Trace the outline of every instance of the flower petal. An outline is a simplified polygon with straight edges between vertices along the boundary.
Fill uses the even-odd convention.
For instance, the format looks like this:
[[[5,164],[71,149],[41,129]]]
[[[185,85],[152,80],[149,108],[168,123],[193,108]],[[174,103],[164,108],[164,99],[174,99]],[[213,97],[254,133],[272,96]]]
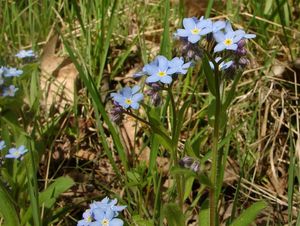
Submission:
[[[188,37],[189,33],[187,30],[183,29],[177,29],[177,32],[175,34],[180,37]]]
[[[172,81],[172,77],[167,75],[167,76],[162,77],[160,80],[162,83],[166,84],[170,84]]]
[[[213,23],[213,27],[212,32],[215,32],[213,33],[220,31],[220,30],[225,28],[226,24],[225,21],[220,21],[222,20],[218,21],[217,21]]]
[[[186,30],[191,30],[195,28],[196,26],[195,20],[191,18],[184,18],[183,21],[183,25]]]
[[[226,49],[231,50],[236,50],[238,46],[236,45],[238,44],[233,44],[231,45],[226,47]]]
[[[192,43],[195,43],[199,41],[201,37],[199,36],[201,35],[189,35],[188,37],[188,41]]]
[[[223,32],[219,31],[220,32],[217,32],[213,34],[214,38],[216,41],[216,42],[220,43],[224,41],[225,40],[225,36]]]
[[[139,107],[139,103],[137,102],[133,102],[129,105],[134,109],[137,110]]]
[[[167,70],[169,63],[169,62],[166,57],[160,55],[158,56],[157,57],[159,66],[158,66],[160,71],[164,71]]]
[[[128,97],[131,97],[132,93],[132,91],[130,87],[127,86],[123,88],[120,92],[122,96],[130,98]]]
[[[214,48],[214,52],[217,53],[215,52],[219,52],[225,49],[227,47],[222,43],[218,43]]]
[[[124,223],[121,219],[115,218],[111,220],[109,226],[123,226]]]
[[[136,85],[132,88],[132,94],[133,94],[137,93],[140,89],[140,86]],[[117,203],[117,202],[116,201],[116,203]],[[111,204],[111,203],[110,202],[110,204]]]
[[[133,94],[132,101],[137,102],[141,101],[141,99],[142,101],[144,97],[142,93],[138,93],[134,95]]]
[[[160,77],[155,74],[151,76],[150,76],[146,79],[146,83],[152,83],[156,82],[160,80]]]

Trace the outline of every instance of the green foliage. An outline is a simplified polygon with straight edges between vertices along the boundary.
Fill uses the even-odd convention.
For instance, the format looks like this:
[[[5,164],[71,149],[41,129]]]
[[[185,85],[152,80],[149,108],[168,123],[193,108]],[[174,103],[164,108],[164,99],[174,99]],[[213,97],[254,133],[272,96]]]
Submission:
[[[63,44],[58,50],[57,56],[68,55],[79,73],[79,84],[74,94],[75,104],[64,111],[45,114],[40,101],[43,95],[40,85],[40,60],[21,66],[25,74],[13,83],[20,87],[17,98],[0,100],[0,138],[6,141],[8,147],[25,144],[29,151],[22,161],[5,160],[0,170],[0,215],[5,225],[39,225],[74,224],[83,211],[76,204],[68,206],[56,205],[60,195],[76,183],[70,178],[62,175],[59,169],[41,180],[39,164],[49,151],[50,160],[57,140],[70,136],[79,150],[81,142],[90,145],[90,141],[97,143],[101,150],[91,162],[71,156],[75,168],[83,171],[94,180],[99,166],[98,162],[108,158],[111,167],[104,168],[115,181],[114,185],[122,193],[117,195],[128,207],[128,213],[123,216],[128,225],[163,225],[164,220],[170,225],[185,225],[188,218],[198,213],[198,225],[210,226],[207,190],[215,188],[215,197],[222,206],[232,202],[232,217],[225,223],[236,226],[252,224],[259,213],[280,224],[299,224],[300,218],[295,215],[294,209],[298,207],[295,198],[298,194],[299,164],[296,153],[299,147],[297,85],[293,72],[298,70],[293,62],[299,55],[299,24],[298,1],[274,0],[258,1],[254,0],[226,1],[225,7],[222,1],[207,0],[204,16],[212,15],[216,18],[225,14],[237,28],[242,27],[257,34],[257,39],[248,42],[252,71],[236,74],[234,78],[216,77],[209,64],[214,56],[204,55],[201,63],[191,69],[184,79],[179,78],[170,90],[163,90],[164,105],[156,108],[143,105],[145,112],[139,112],[140,119],[147,120],[134,128],[133,147],[127,147],[123,139],[123,132],[112,123],[107,112],[110,106],[106,85],[111,88],[138,81],[126,77],[137,70],[158,52],[168,57],[181,55],[176,41],[171,38],[174,30],[182,25],[182,20],[192,8],[186,1],[134,1],[106,0],[100,1],[70,0],[48,1],[0,1],[2,27],[0,31],[1,48],[0,66],[21,64],[12,56],[21,48],[32,48],[42,55],[44,43],[54,34],[58,32]],[[282,195],[277,197],[287,203],[287,217],[275,208],[281,208],[281,203],[270,205],[271,211],[267,210],[264,202],[255,203],[236,218],[243,205],[249,206],[252,202],[246,195],[249,191],[244,181],[250,181],[266,189],[270,179],[266,172],[269,166],[269,156],[280,151],[281,155],[274,165],[275,169],[289,169],[283,176],[288,179]],[[93,133],[81,138],[81,129],[77,124],[72,127],[68,124],[71,117],[92,119],[94,125],[89,128]],[[178,161],[187,154],[200,162],[200,174],[178,167]],[[94,191],[97,196],[114,195],[118,192],[100,178]],[[208,178],[214,151],[218,151],[217,181]],[[272,71],[279,62],[292,68],[275,77]],[[237,179],[229,185],[223,183],[227,170],[233,170]],[[219,129],[217,138],[212,139],[216,118]],[[161,167],[161,159],[166,160],[169,165]],[[7,148],[1,151],[1,157],[5,156]],[[144,151],[149,153],[146,157],[140,157]],[[235,191],[227,194],[228,187]],[[217,78],[225,82],[218,85]],[[261,162],[267,162],[260,170]],[[86,200],[79,199],[80,205]],[[261,133],[265,128],[268,134]],[[283,104],[275,109],[277,103]],[[218,95],[220,85],[222,92]]]
[[[265,201],[261,201],[253,204],[241,213],[240,216],[238,216],[236,220],[234,220],[232,224],[229,225],[233,226],[244,226],[249,225],[254,221],[256,217],[263,209],[267,207],[267,205]]]
[[[180,226],[185,225],[185,217],[179,207],[178,204],[174,203],[168,203],[164,205],[164,210],[163,212],[165,217],[166,217],[168,224],[168,225],[173,226]]]

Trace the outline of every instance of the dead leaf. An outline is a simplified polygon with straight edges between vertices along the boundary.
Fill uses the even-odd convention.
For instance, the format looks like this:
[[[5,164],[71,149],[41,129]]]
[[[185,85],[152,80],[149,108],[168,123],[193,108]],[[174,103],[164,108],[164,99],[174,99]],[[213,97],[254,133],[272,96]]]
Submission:
[[[42,103],[47,112],[50,110],[51,106],[54,106],[59,112],[63,112],[67,105],[72,105],[74,101],[74,91],[76,80],[78,76],[78,72],[75,66],[68,57],[64,56],[58,56],[56,53],[56,47],[59,43],[58,35],[55,35],[45,44],[41,58],[41,63],[40,67],[41,71],[41,77],[40,81],[41,85],[41,89],[43,93],[43,98]]]

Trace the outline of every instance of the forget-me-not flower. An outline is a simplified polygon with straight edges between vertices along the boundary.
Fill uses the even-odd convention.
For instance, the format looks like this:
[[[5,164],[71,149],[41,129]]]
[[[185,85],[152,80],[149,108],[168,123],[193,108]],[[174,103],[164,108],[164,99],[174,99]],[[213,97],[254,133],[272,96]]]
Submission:
[[[83,219],[79,221],[78,222],[77,226],[123,226],[124,223],[122,219],[116,218],[118,215],[118,213],[126,208],[126,206],[117,206],[117,199],[111,200],[107,197],[102,200],[102,201],[98,202],[94,202],[90,205],[90,209],[87,209],[83,214]]]
[[[91,222],[92,222],[94,218],[93,218],[91,209],[87,209],[83,214],[82,216],[83,218],[82,220],[78,221],[77,226],[89,226]]]
[[[123,220],[119,219],[120,218],[115,218],[115,212],[113,211],[109,208],[104,211],[100,208],[97,208],[93,210],[93,214],[95,221],[90,223],[89,225],[92,226],[123,226],[124,223]]]
[[[228,20],[226,23],[225,30],[227,33],[230,32],[234,32],[237,37],[238,35],[238,38],[243,39],[251,39],[256,37],[256,35],[254,34],[249,34],[244,31],[245,30],[240,29],[235,31],[233,30],[230,22]]]
[[[5,68],[4,72],[4,76],[7,77],[16,77],[20,76],[23,72],[22,70],[14,68]]]
[[[143,94],[138,92],[140,89],[140,87],[138,86],[134,86],[133,88],[127,87],[125,87],[122,89],[117,93],[111,93],[111,96],[115,102],[121,106],[126,109],[129,108],[138,109],[139,107],[139,102],[144,99],[142,98],[144,97]]]
[[[184,18],[183,21],[183,25],[184,29],[178,29],[176,33],[175,34],[176,36],[183,37],[187,38],[189,42],[194,43],[198,42],[201,38],[202,36],[212,32],[212,31],[211,21],[203,18],[205,17],[201,17],[200,20],[197,20],[193,18]]]
[[[35,56],[35,52],[34,54],[33,50],[20,50],[15,56],[20,59],[29,58],[34,58]]]
[[[169,68],[169,62],[166,57],[162,56],[157,56],[155,60],[156,63],[157,61],[157,64],[151,64],[145,65],[144,69],[149,76],[146,80],[147,83],[151,83],[158,82],[158,81],[165,84],[169,84],[172,82],[172,78],[171,76],[174,72],[168,70]]]
[[[225,33],[221,31],[214,33],[214,37],[217,43],[217,44],[214,49],[214,52],[219,52],[225,50],[237,50],[238,46],[238,42],[243,39],[248,39],[256,37],[254,36],[256,35],[244,33],[246,32],[242,30],[241,29],[236,31],[233,30],[231,25],[229,21],[227,21],[225,28]]]
[[[6,146],[5,141],[1,140],[0,143],[0,150],[3,150]]]
[[[19,88],[17,88],[13,85],[8,86],[10,87],[5,87],[3,91],[3,94],[2,94],[5,98],[5,96],[9,96],[11,97],[15,96],[15,94],[18,89]]]
[[[91,210],[93,210],[99,208],[103,210],[111,209],[116,214],[115,216],[119,215],[118,214],[118,212],[122,211],[127,207],[125,206],[117,206],[117,199],[110,200],[108,197],[105,197],[102,201],[98,202],[93,202],[90,206]]]
[[[18,159],[22,157],[27,151],[28,153],[28,150],[24,147],[26,146],[22,145],[17,148],[11,148],[9,149],[9,153],[5,155],[5,158],[11,158]]]
[[[226,24],[226,22],[221,20],[217,20],[219,21],[212,22],[212,32],[215,33],[225,28]]]
[[[186,74],[188,70],[192,63],[193,62],[190,62],[184,63],[183,57],[176,57],[169,61],[169,70],[168,68],[169,73]]]
[[[159,55],[150,63],[144,66],[141,72],[135,74],[135,77],[138,77],[142,75],[148,75],[147,80],[146,78],[146,83],[151,84],[159,82],[165,84],[170,84],[172,81],[172,75],[175,74],[186,74],[187,70],[191,66],[191,62],[185,63],[184,62],[182,57],[176,57],[169,61],[165,56]]]
[[[233,61],[224,62],[224,61],[220,63],[219,66],[219,71],[227,69],[233,64]],[[217,64],[222,58],[221,57],[217,57],[215,60]],[[211,68],[214,70],[214,64],[211,62],[209,62]]]

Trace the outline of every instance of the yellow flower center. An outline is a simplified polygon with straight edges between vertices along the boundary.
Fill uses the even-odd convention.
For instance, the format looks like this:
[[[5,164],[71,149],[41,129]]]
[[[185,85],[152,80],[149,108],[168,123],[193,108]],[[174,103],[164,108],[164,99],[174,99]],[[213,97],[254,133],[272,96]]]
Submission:
[[[158,74],[158,76],[162,77],[166,75],[166,72],[164,71],[159,71]]]
[[[195,35],[199,34],[200,30],[201,29],[195,28],[191,30],[191,32],[194,36]]]
[[[109,224],[109,220],[107,219],[103,219],[101,223],[102,225],[103,226],[108,226]]]
[[[223,43],[227,46],[229,46],[233,44],[233,40],[229,38],[226,38]]]
[[[129,106],[132,102],[132,100],[128,98],[125,100],[126,105],[127,103]]]
[[[21,152],[17,151],[12,154],[15,156],[19,156],[21,154],[19,153]]]
[[[90,216],[88,216],[86,220],[88,222],[92,222],[92,217]]]

